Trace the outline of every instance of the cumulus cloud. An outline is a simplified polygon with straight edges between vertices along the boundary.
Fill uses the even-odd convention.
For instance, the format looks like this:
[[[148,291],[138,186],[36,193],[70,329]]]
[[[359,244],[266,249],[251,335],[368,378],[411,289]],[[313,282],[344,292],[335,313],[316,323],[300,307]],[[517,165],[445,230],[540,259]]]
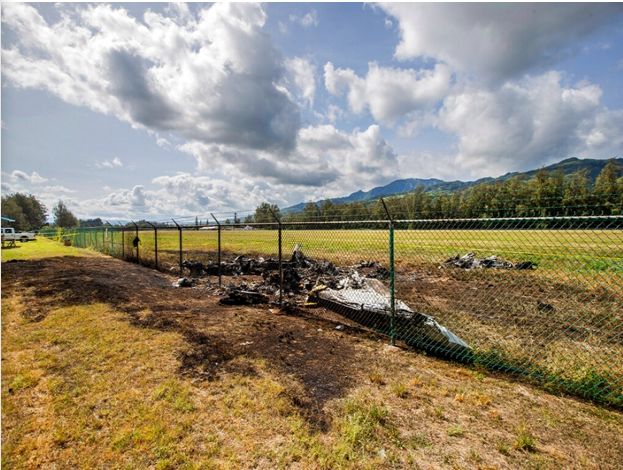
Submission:
[[[62,194],[67,194],[74,193],[77,191],[62,185],[53,185],[51,186],[46,186],[42,188],[44,192],[57,195]]]
[[[372,125],[364,131],[355,130],[350,133],[339,130],[331,125],[303,127],[298,134],[296,150],[287,158],[277,160],[271,159],[269,154],[258,152],[252,153],[226,146],[210,145],[194,142],[182,145],[179,149],[194,156],[200,169],[206,169],[217,166],[227,174],[239,173],[243,175],[252,174],[254,178],[262,178],[274,184],[320,187],[330,190],[332,184],[347,188],[360,184],[367,184],[387,179],[395,167],[396,155],[392,148],[383,138],[378,125]]]
[[[34,171],[30,174],[20,170],[15,170],[7,176],[14,182],[19,182],[35,184],[39,184],[47,181],[48,179],[43,177],[38,173]]]
[[[121,206],[128,209],[137,208],[143,208],[146,204],[146,197],[144,185],[136,185],[130,190],[123,190],[109,194],[104,200],[104,204],[115,207],[116,206]]]
[[[371,62],[364,74],[328,63],[324,66],[324,85],[332,97],[346,96],[347,107],[333,97],[322,103],[324,125],[301,125],[300,108],[316,105],[316,65],[304,57],[283,58],[265,31],[266,13],[260,5],[220,3],[193,11],[183,4],[172,4],[159,14],[148,10],[136,19],[119,6],[59,7],[59,20],[46,20],[32,5],[8,4],[3,8],[3,27],[13,32],[3,37],[3,76],[12,86],[47,90],[69,103],[106,114],[148,131],[160,146],[178,149],[195,157],[198,172],[166,175],[130,187],[111,190],[103,197],[81,201],[64,197],[79,216],[137,217],[164,214],[204,214],[209,211],[251,208],[266,200],[283,206],[303,200],[336,196],[385,183],[402,176],[434,176],[469,178],[537,166],[569,155],[604,156],[623,151],[623,111],[606,109],[601,102],[601,88],[591,83],[568,84],[559,72],[540,73],[539,69],[574,51],[572,46],[619,14],[620,5],[445,5],[384,5],[390,16],[385,26],[401,31],[395,54],[399,60],[424,59],[422,68],[390,67]],[[443,131],[457,145],[440,153],[396,152],[385,139],[378,123],[396,128],[399,136],[410,136],[424,127]],[[351,130],[334,127],[347,109],[355,113],[369,112],[376,123]],[[4,176],[3,190],[42,183],[46,178],[18,170]],[[296,24],[306,28],[319,24],[315,10],[301,16],[292,16],[278,27]],[[61,186],[48,186],[41,190],[50,198],[73,191]],[[124,164],[118,157],[96,163],[101,168],[120,168]]]
[[[320,147],[312,155],[304,138],[310,131],[301,129],[298,100],[312,106],[315,93],[314,66],[307,59],[296,57],[284,61],[263,29],[267,17],[261,6],[245,4],[217,4],[193,14],[187,10],[169,9],[162,14],[147,11],[140,20],[130,16],[125,10],[105,5],[89,6],[83,9],[63,10],[59,22],[49,24],[32,6],[13,4],[6,8],[3,22],[16,33],[18,40],[5,46],[5,76],[16,86],[46,89],[70,103],[88,107],[99,112],[110,114],[153,133],[160,144],[167,145],[159,133],[176,136],[181,143],[176,147],[196,157],[199,172],[213,172],[216,164],[233,171],[227,176],[264,178],[273,184],[320,187],[344,179],[357,180],[346,172],[358,165],[337,163]],[[366,166],[384,169],[393,152],[376,126],[364,131],[342,132],[349,147],[342,152],[351,161],[361,155]],[[118,204],[127,199],[130,189],[111,196],[110,203]],[[113,160],[98,163],[101,168],[117,168],[123,163]]]
[[[298,24],[305,28],[308,28],[314,26],[318,26],[319,22],[317,16],[317,10],[312,10],[301,16],[297,15],[289,15],[289,20],[294,23]]]
[[[361,131],[356,129],[349,133],[337,129],[331,125],[320,125],[302,129],[299,135],[299,141],[298,150],[305,159],[310,159],[317,155],[322,155],[322,161],[326,161],[330,168],[346,177],[336,182],[342,191],[364,187],[385,182],[398,173],[396,154],[391,146],[382,137],[381,130],[378,125],[371,125],[365,130]]]
[[[446,65],[438,64],[432,69],[423,69],[419,70],[382,67],[373,62],[369,64],[367,74],[364,78],[359,76],[351,69],[334,68],[336,67],[329,61],[324,68],[324,75],[325,85],[330,94],[338,96],[346,92],[349,106],[352,111],[360,113],[367,107],[376,121],[391,125],[409,113],[435,104],[446,95],[450,86],[451,75],[450,70]]]
[[[429,58],[449,64],[454,70],[469,73],[480,79],[493,82],[520,76],[538,66],[548,66],[577,51],[574,41],[589,35],[605,24],[620,19],[623,13],[623,6],[619,4],[571,3],[566,4],[502,3],[497,4],[425,3],[418,4],[404,3],[387,3],[380,6],[398,21],[400,30],[400,41],[395,50],[395,57],[401,60],[417,58]]]
[[[279,152],[293,149],[300,121],[298,108],[276,84],[282,80],[284,72],[283,60],[263,28],[267,16],[260,5],[220,3],[192,14],[187,10],[172,9],[168,16],[147,10],[140,21],[121,8],[103,5],[61,10],[61,20],[50,24],[29,4],[8,4],[3,10],[3,24],[16,33],[17,40],[3,49],[3,75],[17,87],[46,89],[68,102],[115,116],[137,127],[177,133],[185,139]]]
[[[455,163],[480,175],[532,168],[571,155],[585,155],[590,149],[605,152],[620,152],[623,148],[620,133],[622,113],[605,110],[600,105],[602,90],[595,84],[581,83],[574,86],[564,84],[560,73],[549,72],[540,76],[527,78],[516,82],[509,82],[494,90],[467,87],[447,97],[439,114],[437,124],[442,129],[456,135],[458,140],[458,152]]]
[[[315,73],[315,67],[309,60],[299,57],[296,57],[285,60],[286,76],[286,81],[293,85],[291,88],[294,88],[305,104],[311,107],[313,107],[316,88]]]
[[[123,162],[117,157],[115,157],[111,160],[105,160],[101,162],[96,162],[96,167],[101,168],[118,168],[123,167]]]
[[[211,212],[233,211],[242,207],[251,209],[266,201],[274,202],[283,207],[288,204],[290,197],[296,193],[287,192],[283,186],[273,186],[261,181],[256,181],[250,178],[243,178],[228,181],[215,179],[211,177],[182,173],[171,175],[163,175],[151,180],[151,189],[141,185],[128,189],[109,190],[109,194],[102,198],[83,200],[66,199],[76,214],[81,217],[99,216],[112,219],[117,218],[123,219],[144,217],[154,220],[162,219],[163,215],[178,217],[196,217],[207,218]]]
[[[338,120],[342,118],[344,116],[344,112],[339,106],[332,104],[330,104],[327,109],[326,113],[326,117],[327,119],[330,123],[334,123]]]

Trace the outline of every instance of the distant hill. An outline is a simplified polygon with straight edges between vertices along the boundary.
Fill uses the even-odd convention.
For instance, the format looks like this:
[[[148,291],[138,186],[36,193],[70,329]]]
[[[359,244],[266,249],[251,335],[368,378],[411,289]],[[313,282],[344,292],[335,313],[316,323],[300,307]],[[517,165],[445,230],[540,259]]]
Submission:
[[[608,161],[608,159],[581,159],[573,157],[545,167],[524,172],[510,172],[497,178],[487,177],[472,181],[446,181],[432,178],[428,179],[411,178],[396,180],[386,185],[373,188],[368,191],[359,190],[347,196],[328,199],[333,203],[340,204],[373,200],[386,196],[391,196],[411,192],[419,186],[423,187],[426,192],[451,192],[483,183],[500,181],[504,181],[516,176],[531,180],[541,168],[552,172],[560,169],[566,175],[586,169],[590,180],[592,183]],[[301,203],[282,209],[283,214],[302,211],[306,203]],[[619,165],[623,166],[623,158],[614,158]],[[327,200],[314,201],[319,204]]]

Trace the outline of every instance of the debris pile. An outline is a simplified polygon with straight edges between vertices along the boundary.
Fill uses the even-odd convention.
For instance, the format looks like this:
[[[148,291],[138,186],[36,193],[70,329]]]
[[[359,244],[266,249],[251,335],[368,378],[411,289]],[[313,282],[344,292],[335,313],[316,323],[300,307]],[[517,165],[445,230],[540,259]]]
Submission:
[[[258,290],[258,286],[242,284],[239,286],[230,286],[226,289],[225,294],[218,302],[225,305],[248,305],[265,304],[269,302],[269,297]]]
[[[238,256],[233,261],[221,263],[221,272],[225,275],[248,275],[257,276],[253,281],[227,287],[219,302],[223,305],[249,305],[266,304],[283,289],[282,296],[287,297],[286,302],[294,301],[306,305],[321,305],[363,325],[388,334],[394,329],[395,337],[410,345],[447,353],[463,354],[471,349],[464,341],[428,315],[414,311],[401,300],[394,299],[394,312],[392,316],[390,291],[381,280],[389,278],[389,271],[376,261],[363,261],[351,267],[341,268],[327,261],[318,261],[305,256],[297,244],[290,259],[282,263],[280,272],[278,260]],[[193,276],[218,274],[218,264],[186,261],[184,265]]]
[[[535,269],[537,265],[531,261],[525,261],[514,263],[501,259],[494,255],[484,258],[477,258],[474,252],[470,252],[462,256],[457,255],[448,259],[443,263],[442,267],[454,267],[468,270],[482,268],[507,269],[525,270],[530,269]]]
[[[388,279],[390,275],[389,270],[376,261],[362,261],[354,267],[358,269],[365,274],[366,277],[384,280],[384,279]]]
[[[255,258],[240,255],[230,262],[221,262],[220,267],[220,273],[227,276],[250,275],[261,275],[268,271],[279,270],[279,264],[278,260],[271,258],[266,259],[261,257]],[[188,269],[191,277],[196,278],[206,275],[211,276],[215,276],[219,274],[219,264],[210,260],[206,265],[199,261],[184,260],[182,264],[183,268]]]

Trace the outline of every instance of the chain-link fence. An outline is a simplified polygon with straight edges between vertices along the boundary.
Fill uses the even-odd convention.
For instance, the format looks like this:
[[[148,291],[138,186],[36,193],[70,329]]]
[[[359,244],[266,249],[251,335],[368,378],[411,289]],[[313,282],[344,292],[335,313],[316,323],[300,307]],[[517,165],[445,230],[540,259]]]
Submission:
[[[225,285],[245,284],[245,289],[271,294],[275,301],[327,308],[362,326],[388,336],[391,341],[489,369],[505,371],[540,384],[549,390],[571,393],[623,408],[623,216],[393,220],[388,212],[387,220],[357,220],[282,222],[278,219],[264,223],[214,223],[193,226],[155,224],[102,227],[46,233],[76,246],[92,248],[113,256],[184,276],[206,276]]]

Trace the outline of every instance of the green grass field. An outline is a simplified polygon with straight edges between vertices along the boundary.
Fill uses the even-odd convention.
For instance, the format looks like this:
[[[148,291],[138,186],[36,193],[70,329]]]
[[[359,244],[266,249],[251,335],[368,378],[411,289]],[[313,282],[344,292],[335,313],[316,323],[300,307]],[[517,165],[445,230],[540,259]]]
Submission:
[[[102,256],[93,250],[88,249],[69,247],[64,246],[61,244],[43,237],[39,237],[34,241],[24,243],[17,242],[15,247],[7,248],[2,248],[2,261],[38,259],[56,256]]]
[[[473,251],[480,256],[496,255],[513,262],[528,260],[538,263],[541,269],[552,269],[570,272],[589,271],[623,273],[623,230],[571,230],[567,231],[535,230],[396,230],[395,235],[395,253],[397,264],[440,263],[448,257]],[[296,244],[300,244],[308,256],[339,262],[356,262],[365,258],[387,263],[388,253],[388,232],[384,230],[285,230],[283,234],[283,254],[288,257]],[[274,256],[278,253],[277,230],[223,230],[222,235],[222,247],[224,252],[242,254],[260,254]],[[215,253],[217,248],[217,233],[213,231],[184,230],[182,244],[185,257],[193,258],[202,252]],[[174,230],[158,230],[158,248],[162,259],[177,252],[179,245],[178,231]],[[141,241],[140,250],[146,257],[153,257],[154,245],[153,231],[139,231]],[[121,233],[115,233],[106,243],[113,242],[116,249],[121,250]],[[127,232],[126,237],[126,252],[130,254],[133,232]],[[100,246],[103,239],[101,232],[95,238]]]

